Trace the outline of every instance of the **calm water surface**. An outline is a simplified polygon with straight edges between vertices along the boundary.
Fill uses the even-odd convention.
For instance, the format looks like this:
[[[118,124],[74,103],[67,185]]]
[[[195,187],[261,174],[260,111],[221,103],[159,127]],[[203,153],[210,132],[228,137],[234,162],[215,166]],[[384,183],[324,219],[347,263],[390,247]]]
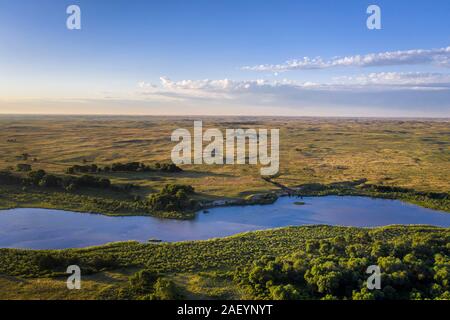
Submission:
[[[366,227],[371,227],[395,224],[423,224],[450,227],[450,213],[432,210],[394,200],[347,196],[327,196],[325,197],[307,197],[303,199],[306,205],[295,205],[296,198],[282,197],[273,204],[269,205],[226,207],[210,209],[208,214],[200,212],[195,220],[186,221],[145,217],[111,217],[97,214],[79,213],[59,210],[39,209],[16,209],[0,211],[0,247],[40,249],[53,249],[82,247],[102,244],[115,241],[136,240],[144,242],[151,238],[167,241],[195,240],[226,236],[247,231],[295,225],[321,224]]]

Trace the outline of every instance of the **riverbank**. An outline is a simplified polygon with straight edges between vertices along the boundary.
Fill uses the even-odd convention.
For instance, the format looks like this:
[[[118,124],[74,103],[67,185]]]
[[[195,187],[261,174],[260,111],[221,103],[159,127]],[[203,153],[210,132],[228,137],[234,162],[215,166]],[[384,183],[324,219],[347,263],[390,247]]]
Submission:
[[[368,229],[364,228],[319,226],[304,226],[302,227],[289,227],[245,233],[228,237],[203,241],[190,241],[174,243],[143,244],[135,242],[124,242],[80,249],[52,250],[34,250],[0,249],[0,283],[3,289],[0,295],[2,299],[20,298],[61,299],[110,299],[116,297],[117,291],[129,285],[128,277],[138,270],[145,269],[173,282],[178,292],[183,294],[185,298],[196,298],[202,291],[202,298],[217,299],[245,298],[254,299],[256,295],[240,284],[244,268],[250,267],[252,263],[261,259],[281,259],[286,256],[303,251],[312,252],[315,245],[327,248],[333,252],[333,256],[325,254],[320,258],[322,262],[347,253],[358,257],[356,261],[371,263],[371,254],[379,255],[386,249],[386,256],[390,255],[390,246],[396,255],[406,255],[412,243],[416,243],[410,254],[422,254],[429,249],[446,254],[445,244],[450,240],[450,229],[425,226],[392,226]],[[65,283],[67,279],[66,270],[68,264],[78,264],[83,272],[83,290],[67,290]],[[404,264],[398,265],[399,268],[408,268],[407,259]],[[386,275],[392,276],[390,269],[386,269]],[[394,255],[389,261],[398,261]],[[433,281],[431,277],[427,282],[430,286]],[[361,268],[356,265],[354,272]],[[322,254],[316,251],[317,258]],[[344,252],[336,251],[342,247]],[[362,288],[354,287],[357,291]]]
[[[444,228],[429,226],[401,226],[397,225],[373,228],[366,228],[331,226],[318,225],[316,226],[307,226],[287,227],[248,232],[226,237],[207,240],[188,241],[169,243],[140,243],[136,241],[117,242],[103,245],[76,249],[50,250],[0,249],[0,274],[29,277],[44,276],[57,276],[65,274],[65,270],[58,270],[58,266],[62,266],[68,261],[78,261],[81,267],[91,271],[110,270],[123,267],[142,267],[149,266],[161,272],[183,272],[197,270],[217,269],[242,266],[253,260],[265,255],[285,254],[297,249],[305,248],[306,240],[317,239],[326,239],[345,234],[363,237],[370,236],[375,240],[386,241],[395,238],[402,238],[406,239],[416,233],[431,234],[438,232],[450,237],[450,228]],[[41,263],[40,258],[49,256],[55,259],[53,267]],[[200,254],[202,251],[209,254]],[[211,260],[208,256],[215,257]]]
[[[431,209],[444,211],[450,213],[450,194],[443,192],[421,192],[411,189],[390,186],[367,184],[367,179],[360,179],[356,180],[326,184],[314,183],[300,185],[293,187],[287,187],[279,183],[276,184],[281,190],[249,195],[244,199],[225,199],[212,201],[204,204],[204,208],[209,208],[227,206],[261,205],[274,203],[280,197],[290,196],[295,197],[328,196],[332,195],[343,196],[363,196],[375,198],[386,199],[399,200]],[[268,179],[263,180],[268,181]]]
[[[64,210],[78,212],[100,214],[110,216],[151,216],[170,219],[193,219],[195,216],[195,211],[172,212],[156,211],[149,211],[148,207],[139,201],[135,201],[127,194],[100,192],[97,190],[88,190],[83,193],[66,192],[57,190],[45,190],[38,188],[33,188],[29,187],[25,189],[20,187],[4,185],[0,187],[0,210],[20,208],[38,208]]]
[[[110,216],[151,216],[160,218],[188,220],[196,218],[196,211],[202,211],[217,207],[257,205],[273,204],[279,197],[292,196],[298,197],[309,196],[327,196],[331,195],[348,196],[364,196],[376,198],[399,200],[431,209],[444,211],[450,213],[450,197],[449,193],[421,192],[410,189],[396,187],[367,184],[365,179],[327,184],[307,184],[296,186],[288,191],[284,189],[262,193],[252,194],[240,199],[223,199],[209,200],[201,196],[197,196],[199,204],[198,210],[177,212],[150,211],[138,201],[130,200],[130,196],[117,194],[92,192],[80,194],[57,191],[51,191],[34,188],[23,189],[11,186],[0,186],[0,209],[27,208],[38,208],[55,209],[71,211],[102,214]],[[293,196],[292,189],[296,192]]]

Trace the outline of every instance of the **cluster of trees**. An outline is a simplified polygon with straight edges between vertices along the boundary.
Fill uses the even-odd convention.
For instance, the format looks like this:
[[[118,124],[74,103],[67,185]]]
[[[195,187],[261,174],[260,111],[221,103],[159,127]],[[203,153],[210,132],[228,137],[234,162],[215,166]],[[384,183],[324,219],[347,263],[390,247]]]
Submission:
[[[379,185],[365,184],[362,188],[364,189],[382,193],[400,193],[409,194],[413,196],[421,196],[426,197],[430,199],[446,200],[450,200],[450,196],[449,193],[441,192],[428,192],[416,191],[412,189],[400,187],[392,186]]]
[[[439,299],[450,299],[450,245],[448,236],[426,235],[414,235],[411,239],[397,239],[393,241],[374,241],[368,236],[355,238],[350,236],[338,236],[328,240],[308,240],[305,250],[300,250],[288,255],[275,258],[267,255],[256,261],[252,265],[236,271],[235,278],[239,284],[249,289],[257,298],[280,299]],[[370,275],[365,272],[369,265],[378,265],[381,271],[381,290],[371,290],[367,289],[366,281]]]
[[[304,196],[329,195],[359,195],[401,200],[413,203],[426,207],[438,210],[450,211],[450,193],[446,192],[430,192],[418,191],[408,188],[384,185],[367,184],[367,179],[359,179],[359,180],[339,182],[327,184],[315,183],[311,183],[300,185],[297,189],[298,193]]]
[[[183,170],[172,163],[162,163],[164,164],[157,163],[152,167],[143,163],[139,162],[130,162],[128,163],[114,163],[111,165],[102,167],[95,164],[85,165],[75,165],[68,168],[66,172],[69,174],[86,173],[97,173],[106,172],[104,173],[113,172],[148,172],[152,171],[171,172],[180,172]]]
[[[155,167],[158,171],[165,172],[179,172],[183,171],[181,168],[172,163],[165,163],[161,164],[156,162]]]
[[[58,176],[51,174],[46,173],[44,170],[36,170],[38,171],[33,171],[28,174],[29,180],[33,185],[38,186],[45,187],[62,188],[68,191],[72,191],[81,188],[91,187],[92,188],[103,188],[105,189],[111,187],[111,183],[109,179],[105,178],[100,178],[88,175],[83,175],[79,177],[67,176]]]
[[[75,165],[68,168],[67,167],[66,173],[70,174],[83,173],[95,173],[100,172],[98,166],[94,164],[90,165]]]
[[[148,199],[148,203],[152,210],[157,211],[174,211],[179,212],[184,211],[195,210],[198,206],[198,202],[191,197],[194,195],[195,191],[193,187],[189,185],[170,184],[165,186],[160,192],[150,195]]]
[[[100,293],[100,298],[113,299],[122,299],[145,300],[174,300],[182,298],[175,285],[173,282],[148,269],[143,269],[130,277],[128,285],[125,287]]]
[[[151,194],[148,198],[143,199],[139,196],[128,193],[131,189],[139,187],[132,184],[127,184],[113,185],[109,179],[104,177],[84,174],[79,176],[75,175],[58,175],[50,174],[43,170],[35,170],[27,173],[26,175],[14,173],[10,171],[0,171],[0,185],[12,185],[22,187],[34,186],[35,187],[61,189],[70,192],[86,188],[106,189],[116,191],[127,192],[130,197],[122,199],[124,201],[114,199],[94,198],[80,199],[76,201],[82,201],[82,206],[90,211],[109,212],[130,212],[153,213],[158,216],[170,218],[182,218],[180,219],[192,218],[196,209],[198,209],[198,201],[193,198],[195,192],[193,187],[189,185],[168,184],[159,193]]]
[[[393,186],[377,185],[366,184],[361,186],[360,190],[372,196],[378,197],[395,199],[399,199],[433,209],[446,211],[450,212],[450,193],[446,192],[428,192],[418,191],[411,189]]]
[[[68,191],[72,191],[77,189],[86,187],[99,188],[106,188],[115,187],[117,186],[112,186],[110,180],[106,178],[102,178],[88,175],[83,175],[79,177],[69,176],[58,176],[50,174],[43,170],[29,171],[26,177],[16,175],[8,171],[0,171],[0,183],[12,185],[17,185],[30,186],[28,185],[50,188],[61,188]]]
[[[401,187],[384,185],[366,184],[367,179],[359,179],[359,180],[339,182],[327,184],[313,183],[304,184],[298,187],[298,191],[302,194],[307,195],[327,194],[328,193],[332,194],[336,193],[338,194],[344,192],[351,193],[365,191],[381,196],[382,194],[387,195],[396,195],[400,196],[401,194],[413,196],[422,196],[431,199],[437,199],[441,200],[446,199],[450,199],[449,193],[441,192],[428,192],[416,191],[413,189]]]
[[[122,267],[115,257],[109,254],[105,254],[100,256],[93,256],[81,258],[66,252],[59,252],[52,254],[45,252],[39,252],[34,258],[37,269],[37,274],[43,274],[57,276],[65,273],[68,266],[73,265],[79,265],[84,274],[91,274],[110,269],[114,269]]]
[[[20,163],[16,165],[16,170],[22,172],[28,172],[32,170],[32,166],[28,164],[22,163]]]
[[[0,171],[0,184],[5,185],[19,185],[23,183],[23,179],[21,176],[12,174],[10,171]]]

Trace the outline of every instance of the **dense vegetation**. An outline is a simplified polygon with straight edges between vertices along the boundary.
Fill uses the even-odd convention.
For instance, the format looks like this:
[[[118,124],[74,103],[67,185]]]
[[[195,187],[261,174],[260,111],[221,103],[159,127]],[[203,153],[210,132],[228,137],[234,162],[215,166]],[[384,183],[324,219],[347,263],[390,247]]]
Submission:
[[[357,236],[351,235],[339,236],[329,239],[307,241],[305,250],[298,250],[286,256],[276,257],[265,256],[242,270],[236,271],[236,280],[251,290],[256,298],[269,299],[424,299],[450,299],[450,237],[436,234],[420,234],[410,238],[385,241],[373,240],[369,235]],[[381,270],[381,290],[368,290],[366,284],[368,276],[365,271],[369,265],[378,265]]]
[[[164,186],[161,191],[151,194],[146,198],[131,194],[130,191],[136,189],[136,186],[128,184],[115,185],[107,178],[84,174],[80,176],[68,175],[57,176],[47,173],[43,170],[29,171],[25,176],[6,171],[0,171],[0,190],[4,195],[0,197],[0,202],[5,207],[14,207],[8,204],[20,203],[22,198],[25,197],[25,206],[36,206],[35,198],[39,199],[38,206],[72,210],[112,214],[150,214],[168,218],[190,219],[194,217],[194,212],[198,207],[198,202],[193,198],[195,194],[193,187],[188,185],[169,184]],[[92,195],[87,192],[94,190]]]
[[[7,171],[0,171],[0,184],[29,186],[33,186],[47,188],[57,188],[68,191],[73,191],[82,188],[100,188],[105,189],[110,188],[123,190],[132,186],[128,185],[120,187],[112,185],[110,180],[106,178],[96,177],[88,175],[84,175],[79,177],[71,176],[59,176],[45,172],[45,171],[41,169],[36,171],[29,171],[26,176],[16,175],[14,173]]]
[[[96,164],[84,165],[75,165],[71,166],[66,170],[68,174],[87,173],[96,173],[123,172],[150,172],[154,171],[167,172],[179,172],[184,171],[173,163],[156,163],[153,167],[140,162],[130,162],[128,163],[114,163],[109,166],[104,166],[102,167]]]
[[[398,199],[430,208],[450,212],[450,194],[447,192],[429,192],[419,191],[409,188],[405,188],[386,185],[376,185],[367,183],[367,179],[360,179],[352,181],[337,182],[328,184],[314,183],[310,183],[301,185],[296,188],[298,194],[305,196],[343,195],[357,195],[393,199]]]
[[[149,196],[148,202],[149,206],[155,211],[176,211],[174,212],[192,211],[198,208],[198,204],[196,200],[191,197],[195,193],[193,186],[179,185],[166,185],[159,193],[153,194]]]
[[[23,277],[56,277],[63,275],[68,264],[78,264],[85,275],[121,268],[140,268],[145,270],[124,286],[110,286],[102,292],[97,292],[99,298],[156,298],[165,294],[172,297],[179,296],[185,284],[165,282],[175,279],[177,274],[192,273],[200,275],[205,272],[214,271],[214,277],[224,279],[226,288],[241,288],[247,298],[300,299],[449,299],[450,245],[450,229],[416,226],[397,226],[369,229],[321,226],[285,228],[247,233],[226,238],[189,242],[152,244],[141,244],[134,242],[117,243],[98,247],[79,249],[34,251],[30,250],[0,249],[0,274]],[[381,290],[368,291],[364,282],[369,275],[364,272],[370,264],[379,264],[382,273]],[[156,285],[158,278],[166,279]],[[159,287],[167,288],[160,291]]]
[[[121,299],[158,300],[174,300],[183,298],[172,281],[167,279],[148,269],[143,269],[130,277],[127,285],[122,287],[116,288],[109,287],[99,292],[98,299],[112,299],[116,300]]]

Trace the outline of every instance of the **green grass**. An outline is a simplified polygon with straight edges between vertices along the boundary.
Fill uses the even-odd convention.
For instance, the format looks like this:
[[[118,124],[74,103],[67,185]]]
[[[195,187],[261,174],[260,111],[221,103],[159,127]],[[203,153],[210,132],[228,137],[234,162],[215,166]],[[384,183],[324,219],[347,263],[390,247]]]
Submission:
[[[192,298],[230,298],[249,297],[247,292],[232,281],[232,274],[238,267],[245,267],[264,256],[281,257],[306,248],[307,241],[327,239],[343,236],[359,243],[361,238],[372,243],[379,241],[407,241],[418,236],[443,237],[450,240],[450,229],[421,226],[392,226],[373,229],[323,226],[304,227],[292,227],[246,233],[224,238],[201,241],[153,244],[142,244],[135,242],[115,243],[97,247],[78,249],[54,250],[34,250],[0,249],[0,274],[3,274],[0,282],[13,293],[9,296],[3,293],[4,297],[12,298],[17,297],[29,298],[37,295],[41,298],[67,297],[67,290],[61,283],[67,264],[77,263],[88,280],[86,290],[76,293],[77,298],[95,299],[107,286],[110,290],[116,290],[126,285],[126,277],[130,272],[142,268],[147,268],[173,280],[185,297]],[[40,263],[42,255],[54,257],[54,263],[50,266]],[[119,280],[103,281],[112,272]],[[33,285],[42,279],[38,294]],[[105,261],[115,261],[108,265]]]
[[[119,288],[126,285],[129,277],[135,270],[131,268],[126,270],[118,270],[101,272],[93,275],[84,275],[81,290],[68,290],[66,284],[67,278],[63,277],[49,278],[45,277],[39,278],[28,278],[0,275],[0,300],[82,300],[86,299],[89,300],[96,299],[100,292],[111,287]]]

